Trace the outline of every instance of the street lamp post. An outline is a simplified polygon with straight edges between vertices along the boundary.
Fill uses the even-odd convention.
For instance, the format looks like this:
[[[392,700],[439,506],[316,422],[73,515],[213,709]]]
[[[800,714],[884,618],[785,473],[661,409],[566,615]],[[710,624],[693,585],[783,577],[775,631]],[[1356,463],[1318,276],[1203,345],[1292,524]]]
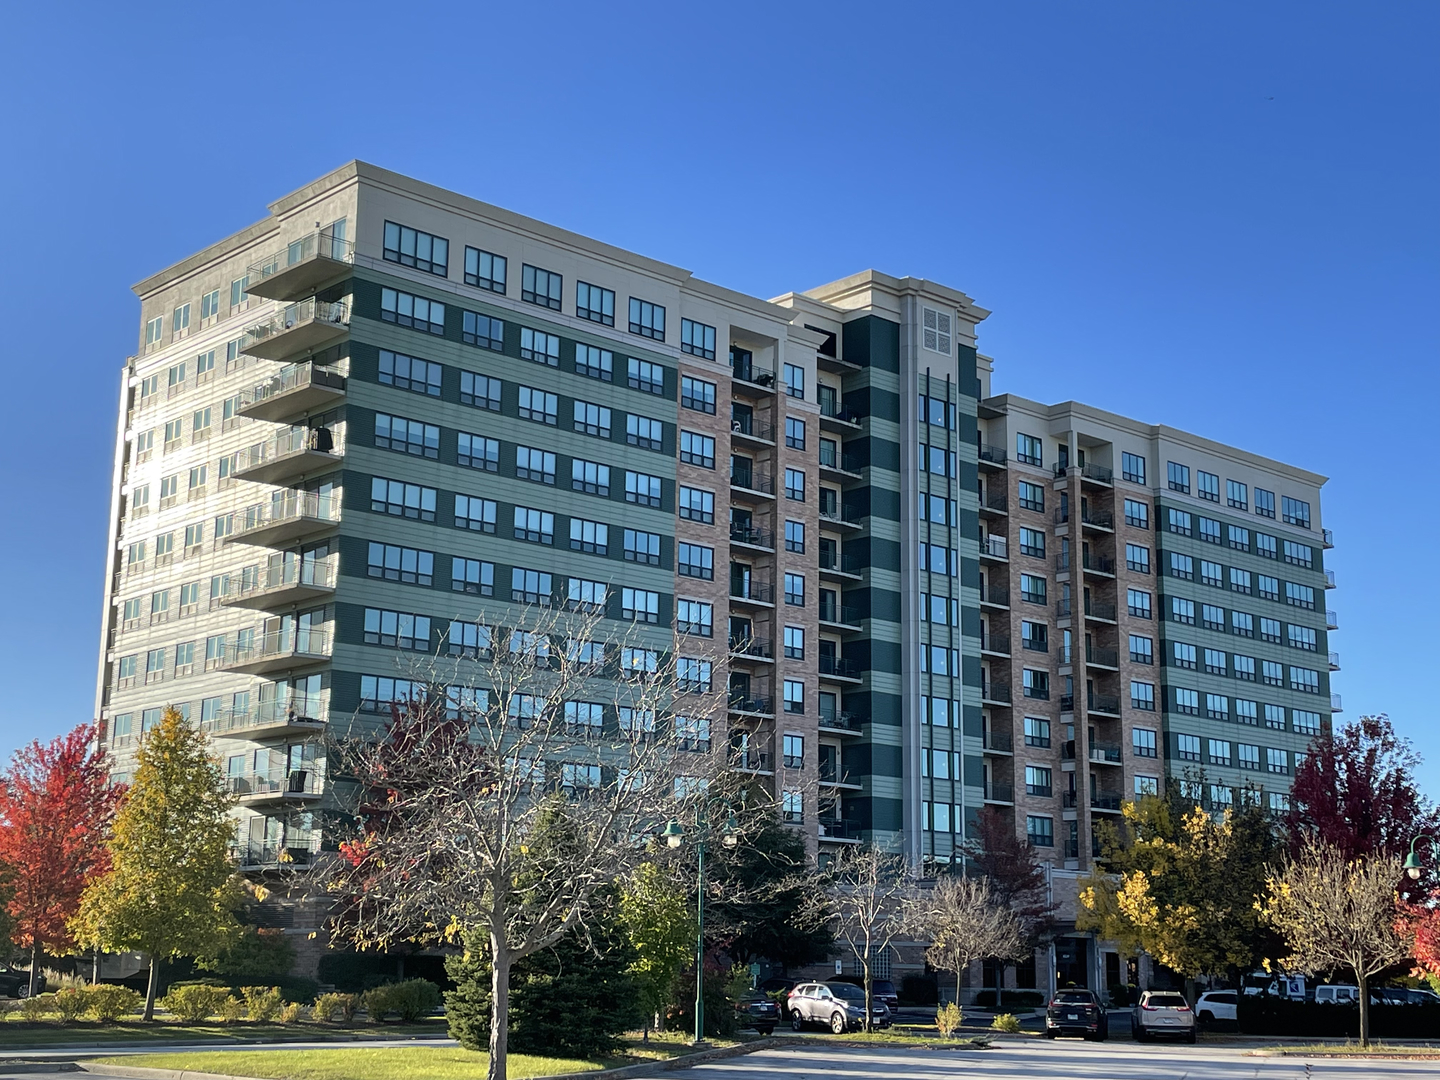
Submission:
[[[1421,877],[1424,866],[1416,852],[1416,846],[1422,839],[1429,842],[1433,851],[1440,845],[1435,836],[1427,833],[1419,833],[1412,839],[1409,852],[1404,862],[1403,867],[1407,875],[1413,880],[1417,880]]]
[[[713,831],[709,819],[709,806],[696,807],[695,839],[697,855],[697,916],[695,1030],[693,1045],[700,1045],[704,1042],[703,964],[704,942],[705,846]],[[684,840],[685,830],[678,820],[672,818],[661,834],[671,849],[680,847]],[[722,834],[721,844],[728,850],[733,850],[738,844],[735,814],[729,812]]]

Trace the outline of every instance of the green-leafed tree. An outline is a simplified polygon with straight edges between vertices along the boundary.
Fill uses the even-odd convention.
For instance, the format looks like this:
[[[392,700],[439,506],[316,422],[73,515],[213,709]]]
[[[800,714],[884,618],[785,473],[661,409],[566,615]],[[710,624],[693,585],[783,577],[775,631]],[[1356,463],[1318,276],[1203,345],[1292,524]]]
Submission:
[[[696,929],[689,898],[676,881],[656,861],[640,864],[621,888],[617,915],[636,957],[631,970],[648,1019],[661,1012],[669,1002],[677,975],[694,958]]]
[[[152,1020],[161,960],[182,955],[206,959],[220,954],[238,929],[233,914],[242,897],[234,882],[229,850],[236,828],[229,812],[233,804],[206,735],[187,724],[177,710],[167,707],[159,724],[141,741],[133,782],[116,816],[109,846],[111,870],[87,886],[72,927],[80,944],[113,952],[142,951],[150,957],[150,974],[143,1019]]]

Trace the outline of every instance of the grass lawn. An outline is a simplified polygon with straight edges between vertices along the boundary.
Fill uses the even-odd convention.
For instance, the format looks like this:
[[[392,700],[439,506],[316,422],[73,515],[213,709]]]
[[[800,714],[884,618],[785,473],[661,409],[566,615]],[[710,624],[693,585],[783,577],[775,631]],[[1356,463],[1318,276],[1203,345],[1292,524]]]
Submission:
[[[1397,1058],[1440,1058],[1440,1046],[1420,1044],[1416,1045],[1374,1042],[1368,1047],[1362,1047],[1357,1041],[1337,1044],[1317,1043],[1303,1043],[1268,1047],[1262,1050],[1252,1051],[1254,1055],[1295,1057],[1308,1056],[1351,1056]]]
[[[27,1023],[13,1014],[0,1024],[0,1043],[8,1050],[53,1048],[79,1044],[119,1045],[124,1044],[212,1042],[220,1045],[256,1041],[320,1041],[331,1039],[350,1041],[359,1038],[401,1038],[419,1036],[447,1036],[444,1018],[413,1023],[339,1025],[306,1022],[286,1025],[243,1021],[231,1023],[184,1023],[170,1019],[160,1019],[148,1024],[138,1020],[109,1023],[85,1021],[63,1024],[56,1018]]]
[[[484,1053],[446,1047],[365,1048],[350,1047],[319,1050],[229,1051],[176,1054],[134,1055],[95,1059],[104,1064],[187,1070],[283,1080],[475,1080],[486,1077],[488,1056]],[[605,1068],[608,1063],[597,1060],[564,1059],[511,1054],[508,1059],[510,1077],[537,1077]]]

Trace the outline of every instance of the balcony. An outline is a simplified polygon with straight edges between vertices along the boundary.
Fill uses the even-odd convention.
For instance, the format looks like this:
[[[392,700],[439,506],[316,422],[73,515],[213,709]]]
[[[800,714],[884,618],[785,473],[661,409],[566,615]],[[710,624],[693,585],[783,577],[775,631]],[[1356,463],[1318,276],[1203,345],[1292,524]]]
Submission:
[[[335,237],[330,229],[320,229],[292,242],[284,248],[248,267],[247,291],[250,295],[279,300],[291,300],[314,292],[321,285],[345,273],[354,260],[354,246],[352,242]]]
[[[1114,517],[1113,512],[1087,509],[1082,512],[1081,520],[1084,527],[1105,531],[1114,532]]]
[[[1073,790],[1067,790],[1062,792],[1062,796],[1061,801],[1062,809],[1069,810],[1077,809],[1078,805],[1078,793]],[[1074,759],[1073,744],[1071,744],[1071,749],[1066,758],[1067,760]]]
[[[1105,486],[1113,486],[1113,471],[1106,467],[1094,464],[1086,464],[1079,467],[1079,472],[1083,481]],[[1054,469],[1054,475],[1058,478],[1064,478],[1067,473],[1067,467],[1058,463]]]
[[[1327,609],[1326,614],[1326,626],[1327,630],[1338,630],[1338,615],[1336,611],[1332,609]]]
[[[1322,529],[1323,547],[1329,549],[1334,547],[1333,531],[1329,529]]]
[[[831,527],[860,529],[862,526],[857,512],[851,506],[843,506],[827,505],[822,502],[819,511],[819,516],[822,526]]]
[[[818,822],[819,826],[819,840],[823,842],[831,842],[853,844],[858,844],[862,837],[860,825],[857,821],[846,819],[821,817]]]
[[[760,695],[750,692],[731,690],[728,695],[727,706],[729,712],[744,715],[774,717],[774,700],[771,696]]]
[[[1343,712],[1342,698],[1339,693],[1331,693],[1331,708],[1332,712]]]
[[[818,667],[819,673],[822,678],[859,684],[861,680],[855,665],[852,661],[832,654],[821,653],[818,658]]]
[[[862,618],[858,608],[850,605],[831,603],[820,603],[818,617],[820,622],[833,627],[859,632],[862,628]]]
[[[347,378],[331,369],[308,362],[286,366],[278,374],[241,395],[239,414],[253,419],[276,422],[331,408],[343,402],[346,395]]]
[[[1014,800],[1013,784],[988,780],[984,784],[984,801],[990,803],[1013,804]]]
[[[1007,656],[1011,655],[1011,643],[1008,635],[990,633],[982,628],[981,639],[981,652]]]
[[[264,483],[279,484],[332,470],[341,464],[343,449],[337,445],[331,432],[324,428],[311,429],[302,427],[237,452],[233,458],[232,474],[235,478]]]
[[[1097,742],[1090,743],[1089,752],[1089,758],[1092,763],[1117,764],[1123,764],[1122,749],[1118,743]]]
[[[1008,561],[1008,545],[1007,540],[1004,536],[990,535],[982,538],[980,542],[980,558],[995,561]]]
[[[1115,604],[1099,601],[1091,601],[1085,605],[1085,619],[1115,623],[1117,614]]]
[[[268,320],[248,327],[240,339],[240,352],[262,359],[279,360],[317,350],[349,334],[349,309],[345,303],[319,301],[312,298],[288,306]]]
[[[1115,577],[1115,565],[1114,560],[1098,554],[1086,552],[1083,557],[1083,569],[1087,573],[1111,577]]]
[[[980,444],[978,450],[978,461],[981,468],[1002,469],[1007,467],[1007,451],[1002,447],[985,444]]]
[[[846,778],[848,774],[843,771],[832,761],[822,759],[819,768],[819,783],[828,787],[857,791],[863,790],[861,784]]]
[[[737,392],[747,393],[752,397],[758,392],[768,395],[777,393],[775,371],[754,364],[747,352],[742,356],[732,355],[731,361],[732,371],[732,380],[739,385],[735,388]]]
[[[1105,792],[1092,792],[1090,803],[1092,809],[1107,812],[1119,813],[1121,811],[1122,797],[1119,793]]]
[[[996,753],[1009,754],[1013,753],[1013,740],[1009,733],[987,730],[982,735],[982,744],[984,751]]]
[[[770,446],[774,446],[774,427],[770,422],[751,416],[732,416],[732,439],[758,443]]]
[[[322,795],[322,785],[313,770],[297,770],[278,778],[261,777],[257,775],[228,777],[228,788],[242,806],[288,801],[311,802],[319,799]]]
[[[1328,663],[1330,671],[1336,671],[1340,670],[1340,658],[1339,653],[1335,651],[1331,651],[1328,655]]]
[[[818,719],[818,725],[821,730],[845,734],[858,735],[862,734],[862,722],[859,717],[851,713],[842,711],[836,712],[829,712],[822,710]]]
[[[1008,514],[1008,498],[1006,492],[985,492],[979,500],[979,513],[982,518],[1000,517]]]
[[[730,583],[729,596],[733,602],[769,607],[774,607],[774,592],[773,583],[752,576],[739,579],[733,578]]]
[[[1333,570],[1327,569],[1324,571],[1325,579],[1325,589],[1331,589],[1336,588],[1336,576]]]
[[[819,462],[822,474],[829,473],[837,475],[841,480],[859,480],[863,478],[858,457],[853,454],[839,453],[823,444],[819,451]]]
[[[773,663],[774,659],[773,643],[768,639],[761,639],[750,637],[738,637],[732,636],[729,640],[729,649],[731,658],[742,661],[747,660],[761,662]]]
[[[1091,646],[1086,649],[1086,662],[1088,666],[1108,668],[1118,670],[1118,654],[1117,649],[1099,646]]]
[[[750,468],[737,468],[733,461],[730,476],[732,499],[738,497],[738,501],[752,502],[761,501],[773,501],[775,497],[775,482],[773,476],[758,469]]]
[[[320,841],[315,838],[269,842],[248,842],[232,848],[230,854],[239,869],[250,870],[286,866],[303,866],[313,862],[321,850]]]
[[[304,561],[287,559],[279,563],[262,567],[255,580],[242,582],[223,597],[222,606],[261,609],[277,608],[330,596],[335,592],[338,565],[332,557],[321,561]]]
[[[1118,718],[1120,714],[1120,702],[1117,696],[1095,694],[1087,699],[1087,711],[1091,713],[1098,713]]]
[[[243,711],[226,710],[220,717],[202,723],[201,728],[216,739],[237,738],[256,740],[275,737],[304,738],[324,732],[328,709],[328,696],[322,695],[297,696],[285,701],[266,701]]]
[[[732,521],[730,525],[730,539],[732,543],[760,549],[773,553],[775,549],[775,540],[773,531],[757,525]]]
[[[242,644],[239,639],[228,645],[226,655],[220,666],[222,670],[258,674],[329,662],[331,652],[331,642],[329,632],[317,630],[292,630],[258,633],[247,643]]]
[[[223,540],[228,544],[235,543],[266,547],[285,547],[303,537],[320,535],[334,530],[340,522],[340,497],[292,490],[277,494],[267,502],[253,504],[236,514],[235,530]]]
[[[986,704],[1008,706],[1012,703],[1012,691],[1010,685],[996,684],[984,679],[982,683],[982,702]]]
[[[744,772],[771,775],[774,771],[774,759],[772,753],[747,749],[740,749],[732,748],[731,755],[731,765],[738,770]]]
[[[1074,709],[1074,694],[1067,694],[1059,696],[1061,714],[1073,713]]]
[[[861,573],[862,565],[859,559],[849,554],[837,554],[833,549],[822,547],[819,556],[819,567],[823,575],[842,577],[859,581],[862,577]]]
[[[821,429],[858,432],[861,425],[861,416],[853,410],[842,404],[830,396],[822,396],[820,400]]]
[[[1001,608],[1009,608],[1009,591],[1007,587],[991,585],[986,588],[982,588],[980,592],[980,604]]]

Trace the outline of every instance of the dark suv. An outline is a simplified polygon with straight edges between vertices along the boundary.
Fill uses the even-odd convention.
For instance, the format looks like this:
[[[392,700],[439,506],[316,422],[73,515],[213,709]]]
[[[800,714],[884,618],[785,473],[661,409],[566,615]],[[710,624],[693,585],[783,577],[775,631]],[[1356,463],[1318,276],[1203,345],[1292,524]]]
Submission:
[[[1079,1035],[1087,1039],[1102,1041],[1108,1038],[1108,1016],[1095,994],[1090,990],[1071,989],[1058,991],[1050,1001],[1047,1008],[1045,1033],[1047,1038],[1054,1038],[1060,1035]]]
[[[16,969],[6,964],[0,964],[0,995],[16,998],[29,998],[30,974],[29,970]],[[37,984],[38,992],[44,993],[47,983],[45,977],[42,973],[38,978]]]
[[[898,1009],[898,993],[892,980],[874,979],[871,984],[872,1000],[883,1001],[892,1012]],[[830,981],[846,982],[858,986],[863,990],[863,979],[859,976],[843,976],[837,976]]]

